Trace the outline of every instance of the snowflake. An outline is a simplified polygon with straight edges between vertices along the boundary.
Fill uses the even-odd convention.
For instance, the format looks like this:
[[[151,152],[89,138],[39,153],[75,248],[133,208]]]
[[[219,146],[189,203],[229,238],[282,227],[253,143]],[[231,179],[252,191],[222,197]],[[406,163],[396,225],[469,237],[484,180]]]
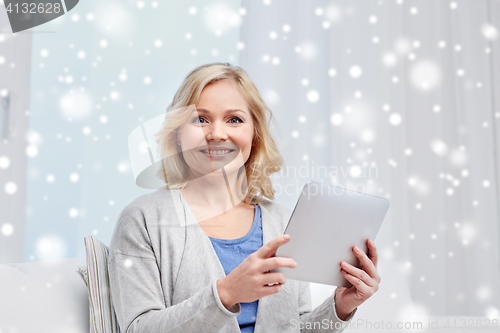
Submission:
[[[349,70],[349,73],[352,78],[359,78],[362,74],[362,70],[360,66],[354,65],[355,66],[351,66]]]

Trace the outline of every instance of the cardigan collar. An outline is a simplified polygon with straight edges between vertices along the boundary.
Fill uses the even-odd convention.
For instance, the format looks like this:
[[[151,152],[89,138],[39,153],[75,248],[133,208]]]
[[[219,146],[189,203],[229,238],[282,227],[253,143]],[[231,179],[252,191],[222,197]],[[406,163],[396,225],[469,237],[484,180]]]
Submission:
[[[185,226],[193,237],[187,237],[189,242],[193,241],[192,245],[199,249],[198,255],[203,255],[207,260],[205,268],[208,274],[207,279],[213,281],[214,278],[219,279],[226,276],[223,268],[209,238],[197,222],[195,217],[187,202],[182,197],[180,190],[178,190],[178,194],[184,208],[186,225]],[[290,293],[285,290],[287,283],[284,284],[281,292],[271,295],[259,299],[256,322],[254,330],[254,333],[267,332],[269,328],[268,325],[274,321],[274,311],[276,310],[273,304],[290,304],[292,301]],[[272,211],[267,209],[267,204],[258,203],[261,210],[262,218],[263,243],[264,245],[276,237],[282,234],[284,230],[282,223],[288,221],[280,221],[279,216],[276,216]],[[235,316],[232,325],[234,330],[240,330]]]

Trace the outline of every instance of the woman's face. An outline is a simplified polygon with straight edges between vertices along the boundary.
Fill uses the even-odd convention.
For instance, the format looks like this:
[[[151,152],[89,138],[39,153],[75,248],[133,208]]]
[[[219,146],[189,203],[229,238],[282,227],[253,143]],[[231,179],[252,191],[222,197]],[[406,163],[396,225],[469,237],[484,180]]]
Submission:
[[[195,176],[207,175],[220,170],[223,166],[226,173],[230,173],[239,169],[248,159],[250,155],[254,133],[254,126],[252,117],[245,100],[232,80],[222,79],[205,86],[201,93],[199,100],[187,121],[179,128],[178,142],[181,146],[183,156],[191,172]]]

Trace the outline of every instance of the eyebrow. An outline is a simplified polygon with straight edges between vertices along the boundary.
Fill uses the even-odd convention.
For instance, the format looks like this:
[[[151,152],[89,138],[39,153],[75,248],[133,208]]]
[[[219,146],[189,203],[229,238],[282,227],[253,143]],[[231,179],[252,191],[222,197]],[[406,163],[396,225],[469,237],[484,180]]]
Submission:
[[[225,111],[227,112],[225,113],[235,113],[240,112],[244,113],[246,112],[240,109],[230,109]],[[208,113],[211,111],[204,109],[198,109],[194,110],[202,113]]]

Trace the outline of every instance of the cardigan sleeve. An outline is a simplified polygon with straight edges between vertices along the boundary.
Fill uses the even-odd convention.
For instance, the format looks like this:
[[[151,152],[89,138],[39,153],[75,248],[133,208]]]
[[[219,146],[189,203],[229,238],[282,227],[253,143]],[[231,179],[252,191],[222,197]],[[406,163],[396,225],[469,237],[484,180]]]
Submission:
[[[310,284],[309,282],[299,281],[299,302],[300,328],[302,333],[325,332],[333,332],[340,333],[348,326],[350,321],[358,309],[356,308],[345,321],[338,318],[335,307],[335,293],[327,298],[325,301],[313,310],[312,309],[311,301]]]
[[[111,297],[119,325],[122,333],[181,332],[198,332],[202,327],[204,331],[218,331],[242,311],[238,303],[228,310],[222,305],[218,294],[215,280],[181,303],[167,306],[167,302],[162,289],[172,290],[173,286],[165,285],[161,281],[173,281],[173,279],[161,279],[161,274],[143,216],[140,211],[127,211],[122,212],[115,228],[110,247],[110,258],[108,265]]]

